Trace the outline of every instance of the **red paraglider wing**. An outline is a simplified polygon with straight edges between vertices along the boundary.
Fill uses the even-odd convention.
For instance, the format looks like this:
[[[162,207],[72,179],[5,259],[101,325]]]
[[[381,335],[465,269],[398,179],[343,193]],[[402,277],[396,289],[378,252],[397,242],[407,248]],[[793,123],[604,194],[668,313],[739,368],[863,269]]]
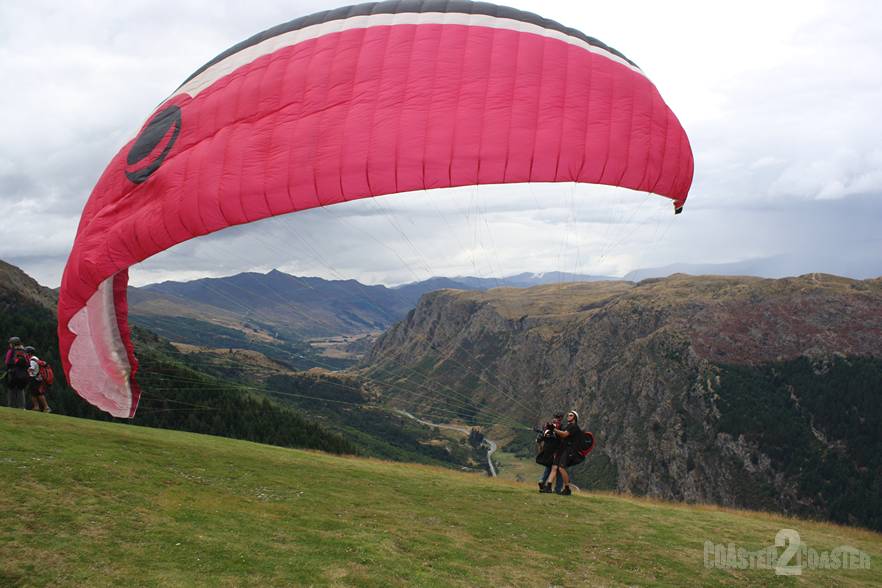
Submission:
[[[59,336],[65,369],[75,390],[90,402],[116,416],[134,416],[139,394],[134,376],[137,367],[127,325],[126,288],[128,267],[180,242],[228,227],[272,216],[377,195],[464,185],[532,182],[578,182],[608,184],[657,193],[683,206],[692,180],[693,158],[686,134],[653,85],[633,63],[619,53],[580,32],[529,13],[483,3],[426,1],[365,4],[313,15],[270,29],[226,51],[193,75],[149,117],[138,135],[115,156],[97,183],[84,210],[59,296]]]

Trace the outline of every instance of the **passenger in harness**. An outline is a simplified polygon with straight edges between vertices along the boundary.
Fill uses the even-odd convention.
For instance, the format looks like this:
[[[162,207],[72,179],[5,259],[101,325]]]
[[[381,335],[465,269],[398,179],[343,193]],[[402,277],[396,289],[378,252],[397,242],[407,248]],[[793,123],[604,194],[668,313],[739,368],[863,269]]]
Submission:
[[[537,451],[536,462],[540,465],[546,466],[544,471],[538,482],[540,492],[545,494],[545,487],[553,465],[555,455],[560,445],[560,441],[554,433],[554,429],[559,429],[562,421],[564,417],[563,413],[556,413],[551,421],[546,423],[543,429],[534,429],[538,434],[536,441],[537,445]],[[557,483],[555,489],[558,493],[562,491],[563,483],[562,478],[557,478]]]

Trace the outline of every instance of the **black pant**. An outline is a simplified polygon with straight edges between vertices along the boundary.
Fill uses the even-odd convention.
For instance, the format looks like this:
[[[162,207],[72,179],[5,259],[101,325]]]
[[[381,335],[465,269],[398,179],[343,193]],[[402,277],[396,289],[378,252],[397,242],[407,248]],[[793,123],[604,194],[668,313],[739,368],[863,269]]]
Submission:
[[[7,400],[6,405],[11,408],[17,408],[24,409],[26,408],[25,389],[24,385],[20,386],[14,383],[7,383]]]

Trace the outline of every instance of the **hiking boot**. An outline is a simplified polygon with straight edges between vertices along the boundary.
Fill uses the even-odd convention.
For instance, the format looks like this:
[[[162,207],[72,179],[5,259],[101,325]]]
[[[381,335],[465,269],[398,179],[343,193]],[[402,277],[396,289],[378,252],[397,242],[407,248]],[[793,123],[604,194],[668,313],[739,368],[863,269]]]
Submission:
[[[545,486],[543,482],[538,482],[539,491],[542,492],[543,492]]]
[[[540,493],[551,493],[552,489],[550,484],[546,484],[544,485],[540,485]]]
[[[572,494],[571,490],[569,486],[565,486],[563,490],[560,494],[564,496],[568,496]]]

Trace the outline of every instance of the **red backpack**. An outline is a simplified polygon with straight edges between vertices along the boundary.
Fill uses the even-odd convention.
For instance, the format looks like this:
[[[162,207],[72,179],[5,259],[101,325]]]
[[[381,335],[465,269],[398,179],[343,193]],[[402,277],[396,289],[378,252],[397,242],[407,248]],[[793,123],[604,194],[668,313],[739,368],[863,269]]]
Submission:
[[[26,352],[22,349],[17,348],[13,350],[12,365],[14,368],[27,370],[29,363],[29,357]]]
[[[40,378],[45,385],[50,386],[54,383],[54,374],[51,366],[47,364],[44,360],[38,359],[37,361],[39,368],[39,374]]]
[[[595,444],[593,433],[584,430],[581,437],[578,438],[576,444],[571,449],[570,458],[567,463],[571,466],[577,465],[583,462],[587,456],[593,449]]]
[[[24,350],[16,348],[13,352],[12,361],[9,367],[8,374],[9,381],[15,385],[24,386],[27,382],[29,377],[28,373],[29,359]]]
[[[580,440],[581,442],[577,448],[577,453],[584,459],[593,449],[595,445],[594,437],[591,432],[585,431],[584,434],[584,439]]]

